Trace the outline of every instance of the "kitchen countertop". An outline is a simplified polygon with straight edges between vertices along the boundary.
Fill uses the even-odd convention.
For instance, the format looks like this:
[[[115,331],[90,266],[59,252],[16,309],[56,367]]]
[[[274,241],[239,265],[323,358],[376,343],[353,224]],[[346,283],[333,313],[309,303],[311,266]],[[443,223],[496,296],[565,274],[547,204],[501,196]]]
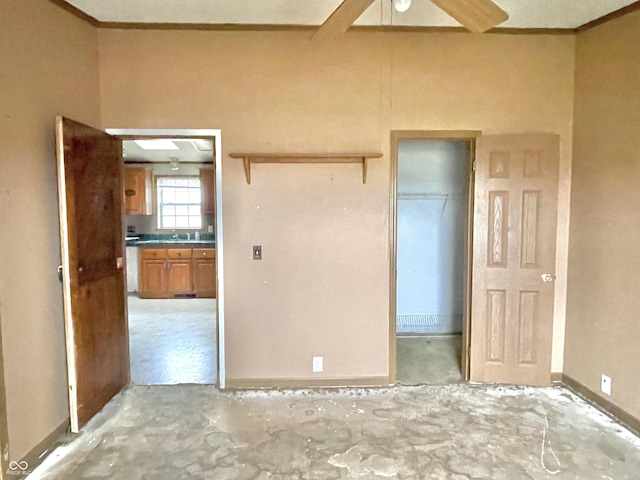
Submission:
[[[199,240],[191,239],[193,240],[181,239],[159,239],[143,240],[126,238],[126,246],[153,248],[165,248],[169,247],[184,248],[194,247],[199,248],[215,248],[215,240]]]

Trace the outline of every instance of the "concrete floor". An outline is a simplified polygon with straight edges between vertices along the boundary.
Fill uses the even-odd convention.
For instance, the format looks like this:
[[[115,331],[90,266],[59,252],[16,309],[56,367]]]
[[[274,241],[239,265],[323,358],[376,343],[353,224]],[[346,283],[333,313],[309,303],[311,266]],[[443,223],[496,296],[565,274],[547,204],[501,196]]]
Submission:
[[[130,295],[128,299],[130,352],[132,383],[146,385],[162,385],[186,383],[213,384],[217,381],[216,326],[215,320],[216,308],[216,299],[143,299]]]
[[[461,353],[461,335],[450,335],[448,336],[431,336],[411,337],[401,336],[397,337],[397,381],[403,385],[444,385],[463,381],[461,373],[460,357]]]
[[[52,453],[28,480],[120,479],[124,480],[235,479],[311,480],[352,479],[379,479],[602,480],[638,480],[640,469],[640,440],[562,387],[544,389],[462,385],[321,391],[221,393],[211,386],[131,386],[116,397],[80,434]]]

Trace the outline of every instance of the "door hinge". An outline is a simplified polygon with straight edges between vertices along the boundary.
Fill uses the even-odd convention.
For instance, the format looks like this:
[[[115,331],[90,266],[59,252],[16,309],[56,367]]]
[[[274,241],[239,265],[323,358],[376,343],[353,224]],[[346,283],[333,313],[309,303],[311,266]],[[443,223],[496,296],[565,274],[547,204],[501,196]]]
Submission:
[[[476,171],[476,162],[475,159],[472,163],[472,171]]]

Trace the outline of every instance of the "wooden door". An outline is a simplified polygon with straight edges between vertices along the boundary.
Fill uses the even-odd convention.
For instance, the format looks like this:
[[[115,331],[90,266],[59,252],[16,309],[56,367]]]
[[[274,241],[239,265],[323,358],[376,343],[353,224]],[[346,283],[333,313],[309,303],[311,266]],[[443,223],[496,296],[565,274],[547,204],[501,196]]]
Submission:
[[[550,385],[550,379],[556,239],[559,147],[559,137],[551,134],[517,135],[480,137],[477,141],[474,210],[471,339],[471,381],[536,385]]]
[[[130,381],[128,333],[125,309],[124,253],[122,223],[122,180],[121,146],[119,141],[103,132],[59,116],[56,121],[61,248],[63,272],[63,291],[70,405],[71,428],[75,433]]]

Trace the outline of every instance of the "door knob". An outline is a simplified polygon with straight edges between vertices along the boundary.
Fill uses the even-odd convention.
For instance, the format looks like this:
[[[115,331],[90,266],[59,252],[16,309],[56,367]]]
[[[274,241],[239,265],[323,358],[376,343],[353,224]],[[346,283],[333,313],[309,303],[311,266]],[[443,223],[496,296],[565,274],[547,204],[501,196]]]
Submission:
[[[543,282],[548,283],[553,282],[555,278],[553,275],[549,274],[542,274],[541,277],[543,281]]]

